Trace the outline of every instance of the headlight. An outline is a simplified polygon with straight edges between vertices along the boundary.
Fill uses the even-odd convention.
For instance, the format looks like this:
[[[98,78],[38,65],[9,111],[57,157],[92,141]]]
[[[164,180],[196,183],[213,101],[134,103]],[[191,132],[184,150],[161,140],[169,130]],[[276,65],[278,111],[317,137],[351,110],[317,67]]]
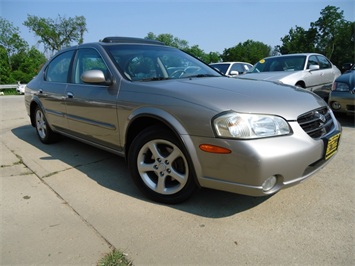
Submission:
[[[346,92],[350,91],[350,88],[348,84],[340,82],[334,82],[332,87],[332,91],[333,90],[341,92]]]
[[[232,138],[248,139],[270,137],[290,134],[291,130],[287,122],[283,118],[276,116],[272,115],[250,114],[238,113],[232,112],[234,113],[229,113],[216,117],[213,121],[213,125],[217,135],[221,137]]]

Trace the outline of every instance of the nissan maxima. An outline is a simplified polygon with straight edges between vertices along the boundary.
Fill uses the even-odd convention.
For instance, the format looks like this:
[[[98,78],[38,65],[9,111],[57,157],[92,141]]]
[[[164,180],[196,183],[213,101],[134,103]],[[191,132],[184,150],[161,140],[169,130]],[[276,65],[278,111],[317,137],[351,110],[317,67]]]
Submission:
[[[97,43],[89,43],[64,49],[51,58],[43,67],[35,78],[25,87],[25,103],[30,120],[41,142],[48,144],[54,142],[59,146],[58,136],[63,135],[119,155],[125,158],[134,183],[150,199],[165,203],[178,203],[188,199],[200,187],[209,188],[254,196],[270,195],[284,188],[300,183],[327,164],[337,152],[341,134],[341,127],[326,102],[316,95],[304,89],[260,80],[245,80],[226,77],[211,67],[182,51],[153,40],[121,37],[108,37]]]

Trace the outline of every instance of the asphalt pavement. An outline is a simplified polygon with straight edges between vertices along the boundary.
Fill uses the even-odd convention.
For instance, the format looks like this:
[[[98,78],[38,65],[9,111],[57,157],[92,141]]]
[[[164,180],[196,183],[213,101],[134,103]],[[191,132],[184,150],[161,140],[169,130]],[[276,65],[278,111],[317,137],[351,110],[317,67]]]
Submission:
[[[338,117],[344,128],[338,153],[327,166],[305,182],[269,197],[257,198],[206,189],[202,189],[187,202],[177,205],[163,205],[152,202],[143,197],[131,181],[124,159],[117,156],[70,139],[64,138],[59,143],[44,145],[39,141],[26,113],[23,96],[0,96],[0,223],[0,265],[95,265],[104,254],[115,248],[125,252],[135,265],[355,265],[355,233],[354,229],[355,213],[354,203],[355,193],[355,134],[354,117],[346,116]]]

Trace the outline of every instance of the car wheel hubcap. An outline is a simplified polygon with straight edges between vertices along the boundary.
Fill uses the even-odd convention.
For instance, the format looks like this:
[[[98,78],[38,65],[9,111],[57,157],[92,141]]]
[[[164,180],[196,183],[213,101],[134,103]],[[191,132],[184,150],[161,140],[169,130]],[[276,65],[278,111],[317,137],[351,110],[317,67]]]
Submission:
[[[43,139],[46,137],[47,133],[47,128],[46,123],[44,117],[44,113],[43,115],[42,111],[37,111],[36,116],[36,125],[37,131],[40,137]]]
[[[139,174],[146,185],[152,190],[160,194],[168,195],[176,193],[184,187],[187,181],[189,173],[187,161],[183,153],[177,146],[170,142],[165,140],[152,140],[144,145],[139,152],[137,163]]]

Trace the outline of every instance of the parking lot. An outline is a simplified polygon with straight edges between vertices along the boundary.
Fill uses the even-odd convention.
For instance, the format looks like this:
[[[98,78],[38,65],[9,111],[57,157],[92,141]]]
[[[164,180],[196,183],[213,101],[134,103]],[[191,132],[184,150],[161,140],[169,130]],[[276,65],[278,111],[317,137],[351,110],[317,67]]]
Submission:
[[[177,205],[163,205],[152,202],[143,197],[131,181],[124,159],[73,140],[65,138],[56,144],[44,145],[37,138],[35,129],[31,127],[25,109],[23,96],[1,96],[0,101],[1,193],[0,212],[1,218],[0,235],[1,247],[0,264],[56,264],[95,265],[102,256],[114,247],[127,254],[135,265],[355,265],[354,213],[355,132],[354,117],[341,115],[338,119],[344,127],[338,154],[326,167],[299,185],[282,191],[270,197],[258,198],[205,189],[200,190],[190,201]]]

